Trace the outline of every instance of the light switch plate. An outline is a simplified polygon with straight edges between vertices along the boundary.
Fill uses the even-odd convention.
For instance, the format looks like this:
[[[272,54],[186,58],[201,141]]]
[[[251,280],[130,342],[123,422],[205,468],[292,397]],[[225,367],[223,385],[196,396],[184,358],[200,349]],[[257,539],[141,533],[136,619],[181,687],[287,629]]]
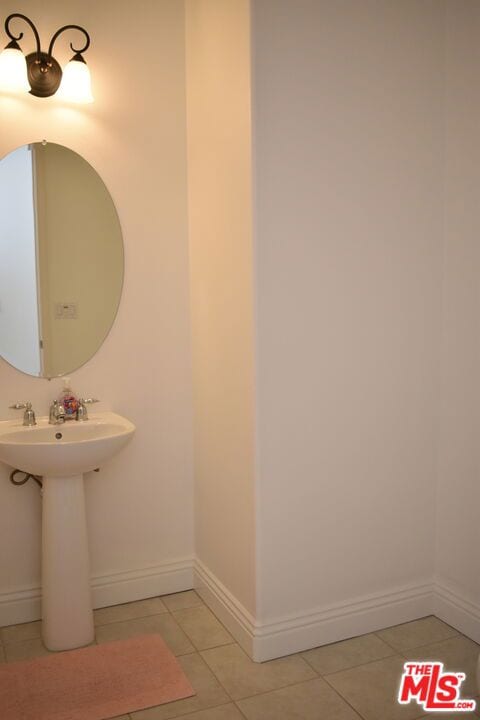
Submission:
[[[74,320],[78,318],[78,307],[76,302],[66,302],[62,303],[55,303],[55,318],[65,320]]]

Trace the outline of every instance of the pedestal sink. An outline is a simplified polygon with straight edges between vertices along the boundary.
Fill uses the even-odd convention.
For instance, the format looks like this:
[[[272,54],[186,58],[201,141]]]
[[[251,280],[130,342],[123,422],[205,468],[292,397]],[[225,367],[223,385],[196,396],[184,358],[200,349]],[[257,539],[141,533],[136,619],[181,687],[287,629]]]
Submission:
[[[66,650],[87,645],[94,640],[94,630],[90,583],[90,570],[86,521],[83,473],[96,469],[120,451],[133,435],[136,427],[129,421],[116,413],[106,412],[91,415],[86,422],[69,421],[60,425],[50,425],[47,418],[40,418],[34,427],[23,427],[18,420],[0,422],[0,461],[29,473],[43,476],[42,545],[42,634],[46,647],[51,650]]]

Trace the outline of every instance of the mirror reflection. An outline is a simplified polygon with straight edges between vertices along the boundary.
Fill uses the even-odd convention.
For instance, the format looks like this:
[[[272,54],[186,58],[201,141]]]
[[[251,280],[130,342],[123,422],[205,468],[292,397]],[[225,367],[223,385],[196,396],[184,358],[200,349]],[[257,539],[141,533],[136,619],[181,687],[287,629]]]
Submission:
[[[14,367],[31,375],[50,378],[71,372],[81,366],[96,353],[110,330],[117,311],[122,289],[124,262],[122,235],[117,213],[109,193],[96,171],[80,156],[68,148],[53,143],[36,143],[18,148],[0,161],[0,355]]]

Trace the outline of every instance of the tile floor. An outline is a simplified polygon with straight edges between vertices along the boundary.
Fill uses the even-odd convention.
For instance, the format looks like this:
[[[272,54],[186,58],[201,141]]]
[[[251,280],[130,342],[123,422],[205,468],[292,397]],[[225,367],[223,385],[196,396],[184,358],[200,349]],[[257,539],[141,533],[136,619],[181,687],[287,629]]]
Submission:
[[[433,616],[341,642],[260,664],[251,661],[193,590],[95,611],[96,642],[101,643],[145,633],[160,633],[178,659],[197,693],[194,697],[123,716],[116,720],[165,720],[182,717],[194,720],[411,720],[437,716],[436,712],[425,715],[417,704],[401,707],[394,700],[404,659],[436,659],[444,661],[448,669],[465,671],[468,675],[461,692],[464,697],[476,698],[475,667],[480,647]],[[40,639],[40,622],[0,628],[0,662],[8,662],[48,654]],[[479,718],[480,714],[465,713],[441,714],[441,720],[456,718]]]

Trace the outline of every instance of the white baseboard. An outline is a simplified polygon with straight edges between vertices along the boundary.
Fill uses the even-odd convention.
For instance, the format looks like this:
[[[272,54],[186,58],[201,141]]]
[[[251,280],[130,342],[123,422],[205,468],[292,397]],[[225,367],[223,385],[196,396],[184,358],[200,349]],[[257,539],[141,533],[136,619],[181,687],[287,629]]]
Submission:
[[[220,620],[250,657],[256,660],[254,644],[256,627],[254,618],[221,582],[200,560],[196,559],[194,563],[194,585],[195,589],[212,611]]]
[[[41,592],[38,586],[15,591],[8,593],[4,592],[0,594],[0,626],[4,626],[38,620],[41,616]]]
[[[195,587],[206,603],[224,624],[236,640],[255,661],[260,662],[352,637],[433,614],[480,644],[480,606],[461,595],[459,591],[440,581],[408,586],[386,593],[377,593],[333,606],[316,608],[308,612],[262,623],[258,622],[209,569],[200,561],[187,557],[153,567],[101,576],[92,577],[93,605],[98,608],[186,590]],[[32,621],[41,618],[41,592],[38,586],[0,594],[0,626]]]
[[[92,577],[93,607],[99,608],[187,590],[193,588],[193,558],[189,557],[163,563],[154,567],[102,576]]]
[[[431,582],[417,585],[404,587],[388,593],[378,593],[356,599],[347,603],[340,603],[334,606],[318,608],[300,615],[292,616],[264,624],[257,629],[254,643],[256,660],[262,661],[323,645],[339,641],[426,616],[432,613],[433,598]]]
[[[93,606],[99,608],[172,593],[193,588],[193,559],[189,557],[174,561],[166,562],[153,567],[93,577],[92,584]],[[0,626],[4,626],[38,620],[41,616],[41,587],[31,587],[8,593],[0,593]]]
[[[480,644],[480,605],[461,595],[457,589],[454,589],[442,580],[437,580],[434,587],[434,613],[437,617],[450,625],[476,642]]]
[[[373,595],[330,607],[318,608],[302,615],[295,615],[272,622],[258,623],[251,615],[202,562],[197,559],[195,563],[195,588],[210,608],[220,619],[238,642],[255,661],[261,662],[377,630],[382,628],[423,617],[432,613],[433,603],[432,582],[406,587],[392,592]]]

